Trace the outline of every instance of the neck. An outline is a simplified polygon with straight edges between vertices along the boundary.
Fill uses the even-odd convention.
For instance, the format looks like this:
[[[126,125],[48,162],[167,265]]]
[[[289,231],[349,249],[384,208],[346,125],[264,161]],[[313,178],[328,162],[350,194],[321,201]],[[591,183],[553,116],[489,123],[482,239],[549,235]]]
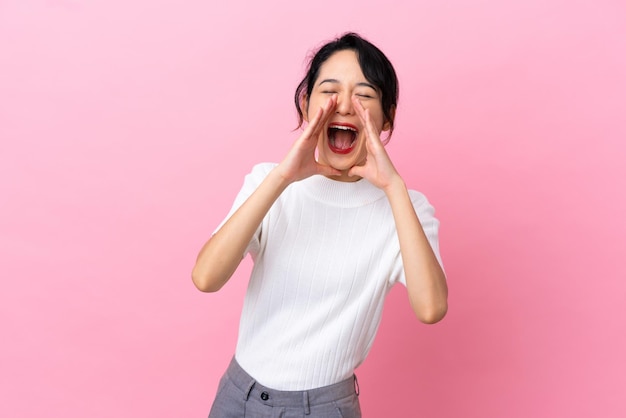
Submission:
[[[341,170],[341,175],[337,176],[325,176],[328,178],[336,181],[345,182],[355,182],[361,180],[361,177],[357,176],[351,176],[348,174],[349,170]]]

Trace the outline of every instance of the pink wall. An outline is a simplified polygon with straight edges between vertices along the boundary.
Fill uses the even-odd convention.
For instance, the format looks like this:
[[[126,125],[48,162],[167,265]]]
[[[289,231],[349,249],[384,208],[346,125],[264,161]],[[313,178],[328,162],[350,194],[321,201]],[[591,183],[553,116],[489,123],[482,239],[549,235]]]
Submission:
[[[442,222],[442,252],[451,288],[449,317],[436,326],[421,325],[412,316],[403,288],[392,291],[376,345],[359,374],[366,417],[623,417],[626,380],[626,220],[625,166],[626,148],[626,8],[623,1],[419,1],[389,2],[320,0],[308,3],[287,1],[227,2],[156,0],[7,0],[0,2],[0,304],[0,417],[206,417],[218,380],[232,353],[249,262],[245,263],[222,293],[206,295],[195,290],[188,276],[199,247],[225,213],[252,163],[279,160],[297,135],[291,100],[308,49],[345,30],[357,30],[378,44],[396,64],[402,85],[396,131],[388,149],[409,184],[427,193]]]

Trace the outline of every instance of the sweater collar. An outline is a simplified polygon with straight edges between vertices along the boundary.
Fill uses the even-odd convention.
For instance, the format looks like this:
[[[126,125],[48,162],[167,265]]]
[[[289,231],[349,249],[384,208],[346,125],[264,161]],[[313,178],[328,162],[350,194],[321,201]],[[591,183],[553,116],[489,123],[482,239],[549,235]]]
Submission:
[[[365,179],[361,179],[355,182],[343,182],[331,179],[322,175],[315,175],[301,181],[304,191],[310,196],[319,201],[330,205],[347,208],[363,206],[379,200],[385,196],[384,192]]]

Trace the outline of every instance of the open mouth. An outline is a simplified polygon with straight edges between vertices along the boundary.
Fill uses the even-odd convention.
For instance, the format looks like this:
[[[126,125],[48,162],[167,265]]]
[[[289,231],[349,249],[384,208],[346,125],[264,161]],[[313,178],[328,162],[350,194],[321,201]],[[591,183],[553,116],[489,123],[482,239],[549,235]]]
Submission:
[[[355,145],[358,134],[358,130],[354,125],[343,123],[331,123],[328,127],[327,132],[327,136],[329,140],[329,147],[332,152],[340,154],[346,154],[351,152]]]

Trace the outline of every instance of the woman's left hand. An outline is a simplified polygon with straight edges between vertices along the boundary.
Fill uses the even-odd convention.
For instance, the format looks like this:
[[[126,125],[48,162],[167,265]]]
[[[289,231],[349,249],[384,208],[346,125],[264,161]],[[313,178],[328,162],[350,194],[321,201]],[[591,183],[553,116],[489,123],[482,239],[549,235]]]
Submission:
[[[401,180],[400,176],[387,153],[376,128],[373,124],[370,118],[369,110],[364,108],[358,98],[354,97],[352,99],[354,107],[365,129],[367,155],[365,162],[361,165],[355,166],[350,169],[348,174],[351,176],[358,176],[366,179],[373,184],[381,189],[386,190],[394,181]]]
[[[418,318],[425,323],[435,323],[442,319],[447,311],[447,299],[448,291],[445,275],[423,229],[403,180],[392,163],[380,138],[378,131],[371,121],[369,111],[363,107],[357,98],[353,98],[354,107],[365,128],[367,156],[363,165],[351,167],[349,174],[362,177],[383,190],[389,201],[396,226],[409,298],[413,310]]]

